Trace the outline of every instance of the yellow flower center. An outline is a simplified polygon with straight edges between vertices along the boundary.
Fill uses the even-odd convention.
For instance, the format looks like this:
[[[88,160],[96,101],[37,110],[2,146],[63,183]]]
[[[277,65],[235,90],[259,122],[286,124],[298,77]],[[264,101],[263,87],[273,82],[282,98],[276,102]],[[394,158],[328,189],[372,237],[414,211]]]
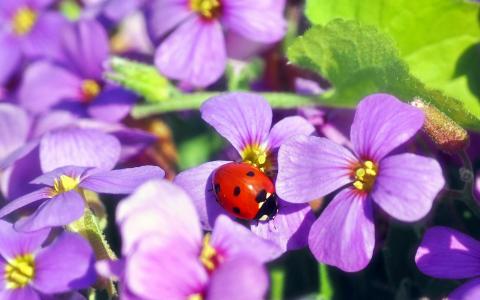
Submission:
[[[7,289],[15,289],[22,288],[29,284],[33,279],[35,275],[35,265],[34,256],[30,254],[26,254],[15,258],[7,263],[4,270],[4,276],[6,284]]]
[[[78,185],[80,182],[79,178],[73,178],[69,176],[65,175],[61,175],[60,177],[54,180],[54,185],[51,191],[51,197],[57,196],[58,195],[72,190],[77,189]]]
[[[95,80],[87,79],[82,82],[81,91],[84,101],[87,102],[91,101],[94,98],[100,93],[101,89],[100,85],[99,85]]]
[[[372,161],[368,160],[355,169],[353,175],[354,179],[353,186],[357,189],[361,191],[369,192],[372,188],[375,182],[376,178],[378,174],[378,168]]]
[[[202,300],[204,299],[202,294],[198,293],[194,294],[193,294],[189,296],[188,296],[187,300]]]
[[[202,250],[200,256],[200,260],[207,271],[211,272],[214,271],[223,260],[223,259],[218,253],[214,247],[210,244],[210,240],[211,236],[210,234],[206,234],[204,237]]]
[[[13,18],[12,23],[13,30],[18,36],[24,35],[30,32],[35,24],[37,20],[38,16],[37,12],[27,7],[20,7],[22,8],[18,9]]]
[[[199,14],[203,17],[210,20],[218,17],[220,13],[221,7],[221,5],[220,0],[190,0],[190,8],[195,12]]]
[[[268,172],[272,166],[272,163],[269,151],[263,146],[257,145],[249,145],[242,151],[241,156],[243,161],[252,165],[259,169],[263,172]]]

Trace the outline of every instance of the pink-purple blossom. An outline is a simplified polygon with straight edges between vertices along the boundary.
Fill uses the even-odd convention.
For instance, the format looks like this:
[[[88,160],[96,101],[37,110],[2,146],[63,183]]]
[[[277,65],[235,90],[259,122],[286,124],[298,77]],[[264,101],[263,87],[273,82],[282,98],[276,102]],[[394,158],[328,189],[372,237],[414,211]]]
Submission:
[[[20,219],[15,224],[15,228],[20,231],[34,231],[45,228],[68,225],[83,216],[87,204],[84,195],[85,190],[110,194],[129,194],[145,181],[154,178],[163,178],[165,172],[157,166],[144,166],[133,168],[114,170],[83,167],[65,166],[46,173],[32,181],[31,184],[43,186],[32,192],[10,202],[0,209],[0,217],[3,217],[21,208],[33,203],[41,202],[40,206],[30,215]]]
[[[7,300],[33,300],[50,299],[72,291],[88,288],[97,280],[93,266],[95,258],[91,246],[79,235],[71,233],[61,233],[53,242],[45,244],[51,230],[46,229],[30,233],[20,233],[15,231],[10,223],[0,220],[0,269],[3,273],[0,285],[0,298]]]
[[[232,33],[260,43],[271,43],[279,41],[285,33],[286,25],[283,15],[284,2],[276,0],[261,0],[255,2],[240,0],[156,0],[149,3],[147,14],[150,32],[155,42],[160,42],[155,55],[155,64],[163,74],[173,79],[184,81],[194,86],[202,87],[214,83],[224,73],[228,56],[239,43],[229,43],[233,46],[231,50],[225,42]]]
[[[66,110],[83,117],[90,117],[109,122],[118,122],[128,114],[136,100],[136,95],[122,88],[106,82],[103,77],[104,68],[109,54],[109,48],[107,32],[99,23],[93,20],[81,20],[60,32],[61,38],[61,57],[54,61],[41,60],[30,65],[25,72],[18,96],[20,104],[29,111],[36,114],[45,112],[52,108]]]
[[[374,205],[378,205],[381,209],[394,218],[407,223],[422,219],[430,210],[435,198],[445,183],[440,165],[436,160],[410,153],[400,154],[391,153],[397,148],[412,138],[423,125],[424,117],[421,111],[387,94],[375,94],[367,97],[359,103],[351,129],[350,138],[354,149],[348,149],[324,138],[303,136],[288,141],[280,147],[278,158],[279,169],[276,184],[277,193],[284,200],[293,203],[305,203],[340,190],[312,226],[309,235],[309,246],[312,252],[320,262],[336,266],[345,271],[354,272],[365,268],[372,258],[375,244]]]
[[[117,211],[117,220],[123,239],[122,252],[124,256],[120,261],[99,263],[97,267],[102,274],[119,278],[122,292],[122,299],[183,299],[195,296],[202,299],[263,299],[268,285],[268,280],[262,263],[274,259],[281,253],[279,248],[273,243],[256,236],[247,229],[224,216],[218,217],[212,232],[203,236],[197,212],[188,194],[179,187],[164,180],[152,180],[139,187],[134,193],[119,204]]]
[[[300,135],[310,135],[315,129],[304,119],[297,116],[284,118],[272,127],[272,110],[269,104],[261,97],[254,94],[242,93],[232,93],[212,98],[205,102],[200,109],[203,119],[212,126],[221,135],[228,140],[238,153],[238,158],[259,168],[274,178],[276,168],[275,157],[279,146],[290,138]],[[313,214],[307,204],[290,204],[278,198],[279,212],[273,220],[265,221],[250,221],[250,229],[258,235],[276,242],[284,251],[288,249],[297,249],[306,246],[306,237],[314,218]],[[227,161],[211,161],[178,174],[174,181],[185,189],[192,198],[199,214],[202,225],[205,229],[211,229],[213,224],[219,215],[228,214],[216,201],[211,182],[212,171],[229,162]]]

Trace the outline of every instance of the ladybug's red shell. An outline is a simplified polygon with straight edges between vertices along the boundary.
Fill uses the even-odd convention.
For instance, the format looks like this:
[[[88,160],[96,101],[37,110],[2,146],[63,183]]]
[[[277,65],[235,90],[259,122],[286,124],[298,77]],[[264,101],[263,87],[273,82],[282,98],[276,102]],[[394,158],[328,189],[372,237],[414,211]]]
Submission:
[[[275,190],[274,185],[270,178],[257,168],[247,163],[242,163],[232,162],[219,167],[213,174],[212,179],[213,187],[218,203],[227,211],[236,217],[242,219],[250,220],[259,219],[265,215],[267,219],[276,213],[276,201],[274,197]],[[268,205],[269,210],[265,211]],[[275,212],[270,212],[273,208]],[[262,212],[262,206],[265,213]]]

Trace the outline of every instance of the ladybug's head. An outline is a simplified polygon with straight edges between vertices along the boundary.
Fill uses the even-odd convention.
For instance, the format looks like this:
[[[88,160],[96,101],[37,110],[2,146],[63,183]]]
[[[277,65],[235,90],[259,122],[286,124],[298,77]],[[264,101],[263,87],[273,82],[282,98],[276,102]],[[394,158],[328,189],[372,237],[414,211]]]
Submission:
[[[255,218],[256,220],[263,221],[273,220],[278,212],[278,203],[276,194],[272,194],[268,196],[268,198],[261,204],[263,204],[257,214]]]

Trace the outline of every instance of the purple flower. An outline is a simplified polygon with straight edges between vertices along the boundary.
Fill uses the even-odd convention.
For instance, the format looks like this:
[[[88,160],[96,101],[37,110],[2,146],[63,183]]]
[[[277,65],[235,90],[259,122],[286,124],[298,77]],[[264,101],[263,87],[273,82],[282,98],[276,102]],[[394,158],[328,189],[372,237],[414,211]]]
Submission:
[[[117,209],[117,220],[122,236],[122,251],[124,255],[123,260],[110,263],[111,269],[121,281],[122,299],[188,299],[195,296],[199,299],[263,299],[268,286],[268,278],[262,263],[276,258],[280,253],[278,247],[273,243],[258,237],[242,226],[223,216],[217,219],[213,232],[203,236],[198,216],[189,196],[177,186],[165,180],[152,180],[139,187],[137,191],[120,203]],[[100,269],[105,270],[109,268],[102,268],[100,263]]]
[[[18,0],[14,1],[0,1],[0,63],[2,67],[0,70],[0,83],[4,83],[8,78],[19,66],[23,57],[29,58],[46,57],[58,57],[59,53],[59,29],[64,28],[67,22],[58,12],[49,11],[48,7],[55,1],[51,0]]]
[[[241,159],[259,168],[269,175],[274,175],[276,167],[275,162],[276,151],[280,145],[290,138],[299,135],[310,135],[315,129],[304,119],[297,116],[285,118],[271,128],[272,118],[272,110],[268,103],[262,97],[245,93],[232,93],[212,98],[204,103],[201,108],[202,118],[211,125],[224,137],[229,141],[238,152]],[[250,225],[251,230],[258,235],[276,242],[283,250],[300,248],[306,245],[306,239],[310,226],[314,220],[314,216],[308,204],[290,204],[278,199],[279,211],[275,218],[269,221],[252,221]],[[227,212],[217,203],[212,187],[211,180],[212,172],[230,161],[211,161],[178,174],[174,181],[188,192],[192,198],[199,214],[202,225],[205,229],[210,229],[218,216]]]
[[[415,259],[418,268],[425,274],[436,278],[451,279],[458,279],[475,278],[462,285],[449,295],[447,299],[454,300],[475,300],[480,298],[480,242],[458,231],[446,227],[438,226],[427,230],[419,247],[416,254]]]
[[[20,233],[15,231],[10,223],[0,221],[0,268],[3,272],[0,287],[0,298],[7,300],[31,300],[50,299],[48,296],[87,288],[94,284],[96,279],[93,264],[95,259],[93,251],[87,241],[78,235],[70,233],[63,233],[54,240],[50,245],[42,247],[48,237],[50,230],[42,230],[31,233]]]
[[[157,49],[155,57],[155,64],[163,74],[171,78],[185,81],[195,86],[206,86],[216,81],[224,73],[228,52],[224,30],[238,34],[248,39],[263,43],[272,43],[282,39],[286,29],[286,24],[281,11],[278,7],[278,0],[261,0],[256,2],[240,0],[154,0],[150,5],[147,13],[149,28],[155,42],[160,41],[165,35],[169,34],[163,41]]]
[[[80,218],[84,214],[86,200],[84,197],[85,190],[92,191],[99,193],[116,194],[129,194],[142,183],[151,178],[163,178],[164,172],[159,167],[151,166],[145,166],[134,168],[115,170],[106,170],[98,168],[76,167],[69,166],[59,168],[44,174],[31,182],[33,184],[46,186],[10,202],[0,210],[0,217],[3,217],[15,211],[32,203],[43,201],[33,214],[19,220],[15,224],[16,229],[22,231],[33,231],[49,227],[66,225]]]
[[[103,27],[93,20],[80,21],[64,32],[62,42],[62,56],[61,65],[46,61],[40,61],[33,64],[26,70],[19,92],[19,100],[22,106],[34,113],[45,112],[53,107],[67,110],[82,116],[88,116],[105,121],[116,122],[124,118],[130,111],[136,100],[136,96],[120,87],[111,86],[103,80],[103,64],[107,60],[109,52],[108,36]]]
[[[86,202],[84,195],[85,191],[93,191],[98,193],[117,194],[128,194],[144,182],[152,178],[163,178],[165,172],[157,166],[146,166],[116,170],[108,170],[114,165],[109,165],[102,168],[74,167],[74,166],[61,167],[42,175],[31,182],[32,184],[45,186],[10,202],[0,209],[0,218],[30,204],[42,201],[34,213],[17,221],[14,227],[20,231],[33,231],[50,227],[67,225],[81,217],[84,213]],[[58,155],[60,161],[62,156]]]
[[[409,140],[422,126],[425,117],[421,111],[400,101],[394,97],[386,94],[374,94],[363,99],[358,106],[352,126],[350,135],[353,146],[353,152],[325,138],[313,137],[299,137],[289,141],[280,147],[278,158],[279,170],[276,185],[278,195],[286,201],[294,203],[305,203],[324,196],[338,189],[342,188],[313,225],[309,235],[309,245],[312,252],[320,262],[336,266],[345,271],[353,272],[363,269],[369,262],[373,254],[375,239],[373,216],[373,203],[377,204],[386,213],[399,220],[409,222],[419,220],[430,211],[433,200],[445,184],[440,165],[433,159],[411,154],[390,155],[392,151]]]
[[[34,190],[34,185],[24,185],[44,173],[63,166],[72,165],[92,167],[107,167],[111,169],[117,162],[122,162],[136,154],[154,141],[155,139],[152,135],[142,131],[128,128],[121,124],[107,123],[89,119],[80,119],[65,111],[53,111],[34,118],[28,118],[25,112],[19,107],[7,104],[0,104],[0,168],[3,172],[0,178],[2,192],[6,198],[11,200]]]

